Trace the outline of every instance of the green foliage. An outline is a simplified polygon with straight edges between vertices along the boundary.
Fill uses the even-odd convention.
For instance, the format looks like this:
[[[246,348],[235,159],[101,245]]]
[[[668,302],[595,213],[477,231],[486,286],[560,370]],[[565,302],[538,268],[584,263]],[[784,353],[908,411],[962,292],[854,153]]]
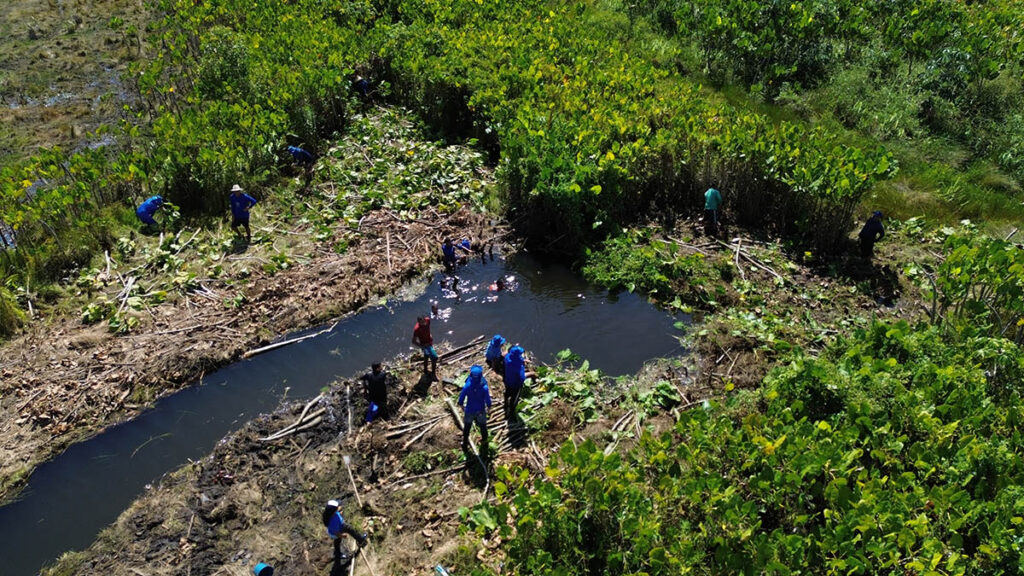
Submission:
[[[713,284],[711,276],[715,273],[706,263],[702,253],[683,253],[675,243],[650,243],[650,230],[632,230],[605,241],[600,251],[590,252],[583,270],[585,276],[590,280],[608,287],[612,290],[625,289],[631,292],[639,289],[657,298],[666,299],[674,295],[681,296],[688,301],[706,302],[711,299],[707,292],[708,286]]]
[[[911,266],[907,273],[921,281],[932,304],[930,312],[933,322],[939,323],[964,338],[983,336],[1008,338],[1018,345],[1024,344],[1024,258],[1016,245],[1007,241],[978,235],[968,228],[966,233],[950,234],[945,243],[946,257],[935,272],[931,273],[918,266]]]
[[[9,337],[15,334],[25,321],[25,316],[18,306],[14,295],[4,287],[0,287],[0,337]]]
[[[525,1],[495,6],[466,1],[451,3],[410,3],[402,6],[403,26],[386,30],[386,53],[398,78],[395,93],[415,103],[426,118],[465,114],[475,135],[497,134],[503,156],[498,175],[507,189],[511,209],[531,215],[526,225],[532,236],[559,240],[558,246],[570,249],[605,235],[602,226],[629,221],[653,202],[669,210],[694,209],[709,181],[719,179],[726,190],[726,206],[747,224],[776,224],[805,235],[825,250],[844,238],[852,208],[877,177],[888,175],[894,166],[883,150],[864,151],[843,146],[827,130],[806,128],[735,109],[658,66],[657,43],[630,38],[630,28],[606,11],[583,2],[550,7],[545,2]]]
[[[978,338],[966,344],[945,340],[937,328],[912,328],[905,324],[877,324],[830,348],[819,359],[796,354],[791,364],[767,378],[757,411],[738,403],[683,412],[673,430],[657,438],[647,434],[627,454],[606,453],[594,443],[565,444],[543,476],[532,479],[527,471],[501,469],[495,487],[498,503],[481,505],[477,530],[496,532],[507,542],[508,566],[517,574],[870,574],[889,572],[930,574],[1018,573],[1024,566],[1024,520],[1022,516],[1024,457],[1020,449],[1022,414],[1019,381],[1006,380],[999,389],[976,359],[981,356],[1019,371],[1024,364],[1020,349],[1005,340]]]

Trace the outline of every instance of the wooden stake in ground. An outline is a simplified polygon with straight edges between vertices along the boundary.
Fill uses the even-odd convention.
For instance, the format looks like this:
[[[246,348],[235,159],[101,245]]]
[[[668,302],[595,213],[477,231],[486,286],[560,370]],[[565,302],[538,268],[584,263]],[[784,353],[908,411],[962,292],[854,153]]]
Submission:
[[[360,495],[353,476],[350,465],[350,457],[344,454],[343,459],[351,482],[360,510],[363,506]]]

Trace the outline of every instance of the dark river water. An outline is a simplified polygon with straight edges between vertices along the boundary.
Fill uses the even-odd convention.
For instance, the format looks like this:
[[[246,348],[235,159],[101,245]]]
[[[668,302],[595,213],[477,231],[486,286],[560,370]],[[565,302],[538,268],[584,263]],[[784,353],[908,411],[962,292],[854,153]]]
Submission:
[[[37,468],[19,500],[0,509],[0,575],[31,576],[66,551],[88,547],[101,529],[112,523],[129,504],[162,475],[209,453],[219,439],[260,414],[275,411],[284,396],[289,400],[309,398],[336,379],[365,371],[373,361],[411,352],[411,332],[417,315],[429,313],[431,301],[437,301],[445,319],[431,323],[435,343],[463,344],[480,335],[502,334],[511,342],[518,342],[537,360],[549,363],[560,350],[569,348],[606,373],[616,376],[636,372],[647,359],[682,354],[677,320],[633,294],[614,295],[590,285],[563,266],[542,264],[523,254],[484,263],[476,260],[458,271],[457,293],[445,288],[442,275],[434,276],[426,290],[407,300],[394,300],[343,319],[332,332],[229,365],[193,386],[162,399],[132,421],[113,426],[92,439],[73,446],[52,461]],[[495,293],[488,286],[499,277],[506,278],[509,289]]]

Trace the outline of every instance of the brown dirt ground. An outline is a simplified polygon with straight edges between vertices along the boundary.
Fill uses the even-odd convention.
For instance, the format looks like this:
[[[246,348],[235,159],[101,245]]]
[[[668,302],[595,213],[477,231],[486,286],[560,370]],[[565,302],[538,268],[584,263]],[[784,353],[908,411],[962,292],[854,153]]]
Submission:
[[[485,217],[465,209],[448,216],[424,216],[415,222],[401,222],[392,212],[373,212],[361,222],[361,235],[343,255],[319,248],[311,261],[271,275],[255,270],[246,291],[246,302],[240,309],[226,310],[221,297],[186,298],[156,306],[131,335],[118,336],[101,327],[83,325],[79,319],[65,317],[35,328],[0,349],[0,502],[12,496],[35,466],[65,449],[68,445],[94,435],[109,424],[132,418],[157,396],[181,388],[211,370],[228,363],[276,336],[338,317],[394,291],[435,261],[435,248],[445,234],[468,234],[478,242],[494,235]],[[406,244],[410,249],[385,251],[385,234],[395,246]],[[216,282],[208,285],[214,295],[220,287]]]
[[[400,360],[392,371],[398,381],[388,399],[394,415],[388,420],[362,424],[366,401],[355,393],[349,403],[346,382],[339,383],[316,405],[327,410],[321,425],[276,441],[259,440],[297,420],[304,404],[296,403],[253,421],[219,444],[211,455],[164,477],[155,488],[140,498],[85,552],[66,555],[50,574],[105,574],[116,576],[199,574],[245,575],[257,561],[270,563],[277,573],[295,576],[348,573],[348,566],[333,563],[331,545],[319,518],[324,501],[338,497],[347,520],[370,534],[371,545],[363,554],[376,574],[427,574],[439,563],[455,573],[468,569],[473,557],[495,568],[502,559],[499,538],[480,541],[460,533],[459,507],[473,507],[485,497],[486,477],[474,456],[461,453],[459,431],[446,402],[458,396],[454,381],[474,361],[458,353],[442,357],[438,382],[426,386],[417,369]],[[548,428],[531,433],[532,439],[517,446],[504,445],[489,468],[492,478],[494,467],[514,465],[540,476],[551,455],[568,437],[609,439],[609,428],[626,413],[617,402],[605,402],[602,418],[585,426],[552,416],[571,411],[554,405],[546,408]],[[686,395],[695,398],[703,394],[677,367],[654,364],[633,381],[639,386],[667,378]],[[502,445],[500,387],[492,377],[492,439]],[[676,421],[671,413],[655,413],[642,424],[658,433]],[[439,419],[422,438],[415,438],[423,428],[401,434],[403,426]],[[357,501],[343,460],[349,455],[362,507]],[[370,575],[363,558],[356,558],[355,574]],[[631,437],[617,446],[622,450],[636,440]],[[345,434],[350,417],[355,433]],[[481,340],[475,358],[483,357]]]
[[[694,316],[707,333],[695,339],[701,385],[721,392],[728,381],[737,389],[755,388],[785,354],[746,335],[720,313],[728,310],[754,313],[758,317],[778,317],[790,320],[774,332],[813,354],[837,335],[851,331],[842,324],[857,319],[912,319],[920,316],[922,308],[920,291],[909,283],[900,271],[907,262],[934,262],[937,255],[919,249],[915,240],[893,231],[878,245],[872,262],[859,258],[852,240],[844,252],[823,260],[787,252],[779,247],[780,240],[761,237],[748,230],[723,230],[717,238],[731,246],[737,245],[784,278],[784,283],[780,285],[773,274],[741,257],[737,268],[735,251],[705,235],[697,221],[681,220],[675,225],[674,238],[691,239],[692,245],[706,252],[710,270],[727,268],[732,276],[731,282],[720,281],[724,293],[714,296],[721,308],[708,314],[705,323],[702,312]],[[742,296],[734,285],[740,278],[740,268],[743,278],[751,282],[753,296]]]

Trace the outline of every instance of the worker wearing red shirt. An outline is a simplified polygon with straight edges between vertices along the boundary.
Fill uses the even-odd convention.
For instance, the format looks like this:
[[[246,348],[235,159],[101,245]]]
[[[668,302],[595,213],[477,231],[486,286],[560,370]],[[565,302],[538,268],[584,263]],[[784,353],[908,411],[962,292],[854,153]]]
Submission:
[[[414,328],[412,340],[413,345],[420,347],[424,358],[424,372],[427,373],[428,359],[430,362],[430,368],[429,373],[436,378],[436,369],[438,360],[438,356],[433,346],[433,340],[430,331],[430,318],[426,316],[417,317],[417,323]]]

